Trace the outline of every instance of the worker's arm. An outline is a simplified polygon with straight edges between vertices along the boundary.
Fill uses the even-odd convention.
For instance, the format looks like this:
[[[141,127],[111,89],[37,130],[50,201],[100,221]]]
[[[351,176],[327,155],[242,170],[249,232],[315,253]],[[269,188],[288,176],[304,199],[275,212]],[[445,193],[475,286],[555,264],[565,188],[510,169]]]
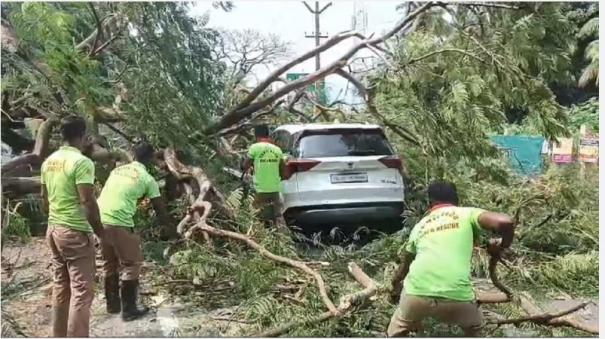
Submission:
[[[249,149],[243,160],[241,167],[243,173],[247,173],[253,165],[253,163],[257,150],[256,144],[253,144]]]
[[[45,164],[42,164],[42,172],[40,177],[41,187],[41,194],[43,211],[47,216],[49,212],[48,189],[47,191],[47,189],[45,180],[44,175],[45,169],[44,171]]]
[[[491,231],[501,236],[501,241],[491,241],[487,251],[494,256],[499,256],[502,249],[508,248],[512,244],[514,233],[514,222],[513,218],[505,214],[490,212],[483,212],[478,217],[478,223],[480,227],[486,230]]]
[[[77,187],[80,203],[84,209],[87,220],[93,229],[93,232],[101,239],[103,235],[103,227],[100,218],[100,214],[95,195],[94,182],[95,175],[94,173],[95,169],[92,160],[86,158],[77,162],[74,166],[74,173],[75,183]]]
[[[153,177],[149,176],[147,183],[147,190],[145,196],[150,199],[151,203],[156,215],[157,221],[160,226],[160,232],[161,238],[170,238],[176,235],[176,223],[171,217],[167,210],[165,203],[161,195],[157,181]]]
[[[396,302],[400,296],[403,286],[403,282],[408,274],[409,270],[411,264],[415,258],[415,254],[411,253],[412,252],[404,251],[404,255],[401,263],[398,267],[391,281],[391,301]]]
[[[280,158],[279,171],[281,180],[284,180],[286,172],[286,164],[283,158],[284,157]]]
[[[43,183],[42,182],[41,189],[41,193],[43,209],[44,213],[48,215],[49,211],[48,192],[45,184]]]
[[[77,188],[79,196],[80,203],[84,209],[87,220],[93,229],[93,233],[94,232],[100,240],[103,236],[103,227],[101,222],[99,210],[95,195],[94,188],[94,184],[77,184]]]
[[[164,202],[162,198],[161,197],[157,197],[150,200],[159,222],[162,225],[169,225],[171,222],[170,217],[168,213]]]

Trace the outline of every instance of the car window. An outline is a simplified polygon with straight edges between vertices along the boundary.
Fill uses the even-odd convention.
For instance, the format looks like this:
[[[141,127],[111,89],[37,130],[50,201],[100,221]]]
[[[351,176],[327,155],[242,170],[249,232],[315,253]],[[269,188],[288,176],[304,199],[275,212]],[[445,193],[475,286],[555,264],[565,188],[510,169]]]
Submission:
[[[326,131],[314,131],[301,137],[298,143],[299,158],[337,157],[338,156],[364,156],[387,155],[393,155],[393,151],[385,137],[380,130],[330,130]]]

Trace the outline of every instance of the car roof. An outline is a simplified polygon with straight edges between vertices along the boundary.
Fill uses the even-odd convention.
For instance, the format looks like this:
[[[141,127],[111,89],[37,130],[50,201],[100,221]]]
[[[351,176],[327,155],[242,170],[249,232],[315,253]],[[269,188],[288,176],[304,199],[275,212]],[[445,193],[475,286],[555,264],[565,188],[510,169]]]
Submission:
[[[277,131],[284,130],[292,134],[307,130],[315,130],[338,129],[382,129],[381,126],[374,124],[347,123],[346,123],[312,123],[308,124],[293,124],[281,125],[274,130]]]

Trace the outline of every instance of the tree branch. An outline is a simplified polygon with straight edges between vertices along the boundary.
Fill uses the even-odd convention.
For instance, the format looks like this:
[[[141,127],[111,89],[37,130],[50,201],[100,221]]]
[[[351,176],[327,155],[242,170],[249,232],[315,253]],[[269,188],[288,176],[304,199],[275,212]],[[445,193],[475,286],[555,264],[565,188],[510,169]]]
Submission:
[[[272,72],[269,76],[257,86],[254,89],[246,98],[231,111],[228,115],[245,107],[251,103],[278,78],[285,72],[294,66],[326,50],[344,40],[351,37],[358,36],[360,34],[356,32],[344,31],[333,36],[317,47],[301,55]]]
[[[119,129],[108,122],[104,122],[102,123],[113,131],[121,136],[129,142],[132,143],[134,143],[134,138],[128,135]]]
[[[103,36],[102,24],[100,20],[92,2],[89,2],[88,4],[94,17],[96,24],[97,30],[97,34],[94,35],[94,40],[91,47],[89,52],[89,56],[92,56],[92,54],[97,45],[99,38]]]
[[[50,118],[41,123],[38,129],[34,146],[32,153],[30,153],[20,156],[14,158],[3,165],[2,164],[1,170],[3,177],[25,166],[32,168],[39,168],[48,152],[50,138],[53,127],[57,124],[57,120]]]
[[[491,8],[499,8],[504,9],[519,10],[523,8],[519,6],[508,5],[503,3],[477,2],[460,2],[455,5],[464,6],[484,7]],[[453,3],[443,3],[446,5],[450,5]]]
[[[96,45],[96,42],[97,36],[100,32],[97,27],[91,34],[82,41],[81,42],[77,44],[75,48],[80,51],[82,51],[87,47],[91,47],[91,51],[95,48],[90,44],[94,41]],[[116,16],[113,13],[106,16],[102,19],[100,21],[101,25],[105,24],[105,21]]]
[[[352,83],[356,87],[366,103],[369,113],[375,117],[384,125],[389,128],[403,139],[415,145],[420,146],[421,145],[416,136],[406,128],[402,126],[396,125],[390,122],[382,115],[378,111],[374,103],[374,95],[373,91],[369,91],[360,81],[347,72],[341,69],[339,69],[334,72]]]
[[[543,313],[535,304],[527,294],[525,294],[520,296],[520,302],[521,308],[530,316],[522,318],[520,322],[525,321],[530,321],[538,324],[550,326],[565,326],[570,327],[590,333],[595,334],[599,333],[598,325],[596,327],[585,324],[569,317],[569,314],[585,307],[590,303],[584,302],[570,309],[554,314]],[[512,319],[517,321],[520,319]],[[515,322],[507,322],[511,324]]]
[[[230,126],[234,124],[292,91],[306,86],[323,78],[341,68],[345,65],[347,61],[361,49],[369,45],[377,45],[383,42],[405,27],[414,20],[422,13],[437,3],[427,2],[411,13],[390,31],[384,35],[376,38],[372,38],[365,39],[357,44],[335,61],[321,69],[305,77],[292,82],[286,85],[267,97],[253,103],[256,98],[272,83],[283,73],[292,67],[331,47],[344,39],[355,36],[360,37],[364,37],[356,32],[346,32],[340,33],[327,40],[321,45],[284,65],[272,73],[259,85],[238,105],[232,110],[226,114],[216,123],[205,130],[206,134],[212,134],[216,131]]]
[[[447,49],[442,49],[434,51],[431,52],[419,57],[410,59],[407,64],[409,65],[435,55],[449,52],[453,52],[462,54],[470,57],[483,63],[486,63],[486,61],[474,54],[468,52],[464,50],[455,48],[445,48]]]
[[[34,147],[33,152],[35,154],[42,158],[45,158],[48,152],[50,137],[52,130],[58,121],[52,118],[46,120],[40,125],[38,130]]]
[[[113,36],[104,43],[99,46],[96,50],[89,55],[91,56],[95,56],[99,54],[101,52],[121,35],[120,33],[115,33]]]
[[[541,325],[548,325],[552,321],[556,319],[572,313],[577,311],[586,307],[591,302],[583,302],[568,309],[554,314],[548,313],[535,314],[529,316],[512,319],[500,319],[489,321],[488,320],[487,324],[501,325],[508,324],[513,324],[517,325],[523,322],[532,322]]]
[[[308,274],[314,278],[318,287],[321,298],[328,309],[330,313],[338,314],[339,312],[327,294],[326,286],[324,281],[320,274],[316,271],[312,269],[305,263],[301,261],[295,260],[274,254],[270,252],[250,238],[240,233],[217,229],[208,225],[204,222],[199,222],[190,230],[198,229],[212,235],[229,238],[241,241],[245,243],[250,247],[258,251],[261,255],[273,260],[296,268]]]
[[[274,104],[268,109],[253,116],[246,122],[241,123],[237,125],[227,128],[217,132],[217,135],[223,136],[240,132],[244,129],[251,127],[251,122],[260,117],[266,115],[273,113],[278,106],[282,104],[285,100],[281,99]]]
[[[301,321],[296,320],[283,325],[271,330],[263,332],[254,336],[261,337],[275,337],[288,332],[294,328],[310,324],[322,322],[335,317],[341,317],[348,313],[354,306],[360,304],[374,295],[375,295],[378,290],[377,284],[355,263],[351,261],[348,265],[348,270],[357,282],[361,284],[364,288],[363,290],[349,295],[343,296],[340,300],[337,313],[329,312],[325,312],[315,317]]]
[[[312,120],[309,117],[295,107],[296,103],[303,97],[306,89],[302,89],[304,90],[299,90],[294,97],[290,102],[287,107],[287,111],[294,113],[303,118],[305,122],[309,122]]]

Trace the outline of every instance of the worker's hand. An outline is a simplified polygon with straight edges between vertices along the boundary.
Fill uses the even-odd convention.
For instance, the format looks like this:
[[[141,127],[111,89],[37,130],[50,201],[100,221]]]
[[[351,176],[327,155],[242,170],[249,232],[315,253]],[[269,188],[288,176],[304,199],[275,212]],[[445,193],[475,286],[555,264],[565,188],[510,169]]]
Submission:
[[[490,242],[487,247],[487,251],[489,255],[496,258],[500,258],[503,249],[501,246],[501,240],[499,239],[491,239]]]

